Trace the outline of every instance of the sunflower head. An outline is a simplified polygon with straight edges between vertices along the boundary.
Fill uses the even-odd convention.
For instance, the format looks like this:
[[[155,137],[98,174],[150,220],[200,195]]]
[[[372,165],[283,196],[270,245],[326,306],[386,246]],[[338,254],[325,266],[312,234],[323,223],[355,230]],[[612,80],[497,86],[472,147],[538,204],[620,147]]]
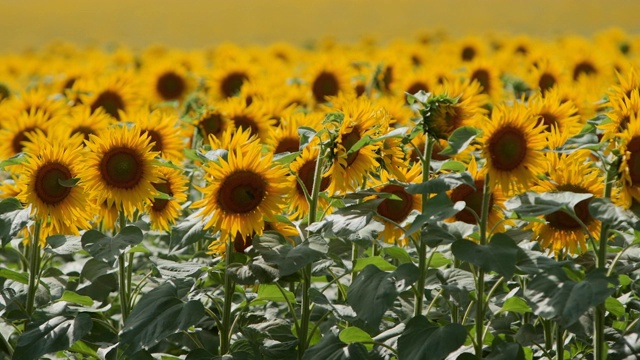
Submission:
[[[172,225],[182,212],[181,204],[187,199],[188,179],[182,174],[180,170],[164,167],[158,168],[159,175],[159,181],[151,184],[157,191],[167,196],[169,198],[154,198],[146,205],[146,211],[150,216],[151,224],[151,228],[155,230],[169,230]]]

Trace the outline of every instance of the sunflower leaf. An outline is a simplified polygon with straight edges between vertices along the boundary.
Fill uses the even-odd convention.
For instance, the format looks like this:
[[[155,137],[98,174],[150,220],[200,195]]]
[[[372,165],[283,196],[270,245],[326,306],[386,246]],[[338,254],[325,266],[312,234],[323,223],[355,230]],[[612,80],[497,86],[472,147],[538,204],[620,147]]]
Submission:
[[[370,357],[365,346],[360,343],[355,343],[345,344],[339,337],[339,330],[335,327],[330,329],[329,333],[323,336],[319,343],[309,348],[303,355],[302,360],[324,359],[337,360],[363,360],[370,359]]]
[[[159,158],[157,158],[152,161],[152,163],[154,166],[170,168],[172,169],[184,171],[182,168],[174,164],[170,161],[165,159]]]
[[[374,141],[369,135],[365,135],[365,136],[352,145],[350,149],[348,149],[347,154],[348,155],[352,154],[364,147],[370,144]]]
[[[163,192],[158,191],[157,195],[154,196],[154,199],[161,200],[173,200],[174,198],[168,194],[167,194]]]
[[[401,127],[393,130],[386,134],[379,137],[373,139],[374,142],[377,142],[385,140],[391,138],[403,138],[407,133],[409,129],[409,127]]]
[[[423,316],[418,316],[409,320],[406,327],[398,340],[398,354],[400,359],[413,359],[438,360],[446,358],[449,354],[462,346],[466,340],[467,334],[465,327],[459,324],[448,324],[442,327],[436,325],[432,323]]]
[[[114,237],[110,237],[95,230],[90,230],[83,234],[81,238],[81,242],[84,249],[94,258],[114,266],[117,258],[131,247],[140,243],[143,239],[143,233],[137,226],[127,226]]]
[[[281,164],[285,165],[289,164],[299,156],[301,152],[297,151],[298,152],[285,152],[273,155],[273,161],[278,163]]]
[[[505,277],[506,281],[511,278],[516,269],[516,263],[521,250],[511,238],[504,234],[500,233],[493,236],[488,245],[480,245],[468,240],[458,240],[451,245],[451,252],[459,259],[477,266],[488,271],[493,271]]]
[[[413,94],[406,92],[405,93],[408,103],[411,105],[417,102],[426,105],[429,98],[432,94],[424,91],[425,90],[419,90],[417,93]]]
[[[13,239],[29,222],[31,207],[23,208],[21,202],[14,198],[8,198],[0,201],[0,237],[3,247]]]
[[[472,176],[467,172],[463,172],[461,173],[456,173],[446,174],[422,183],[413,184],[406,187],[406,192],[412,194],[422,194],[443,193],[456,187],[465,184],[475,189],[475,182]]]
[[[265,262],[277,265],[280,277],[292,275],[305,266],[323,258],[328,251],[328,244],[321,236],[312,236],[308,239],[297,246],[293,247],[289,241],[285,239],[283,235],[274,231],[265,231],[263,234],[254,238],[253,246],[262,256]]]
[[[0,162],[0,169],[3,169],[8,166],[18,165],[23,163],[28,160],[26,154],[21,152],[7,159]]]
[[[572,215],[575,215],[573,207],[582,201],[593,197],[593,194],[587,193],[578,193],[562,191],[563,192],[547,192],[543,193],[529,192],[519,195],[508,200],[505,203],[506,208],[515,212],[521,216],[538,216],[550,214],[559,211],[564,211]]]
[[[58,179],[58,184],[64,187],[72,188],[73,187],[77,186],[78,183],[80,179],[78,178],[73,178],[69,179]]]
[[[640,219],[630,211],[624,209],[612,203],[610,199],[600,198],[595,198],[589,202],[589,211],[592,216],[606,224],[608,224],[614,229],[625,231],[632,228],[640,231]]]
[[[307,146],[316,135],[316,130],[310,127],[300,126],[297,130],[298,134],[300,137],[300,149],[302,149]]]
[[[206,221],[201,218],[200,213],[196,212],[180,222],[177,225],[172,227],[170,237],[170,243],[169,247],[170,251],[175,251],[186,247],[204,238],[206,232],[204,228]]]
[[[473,140],[480,134],[480,130],[474,127],[466,126],[462,126],[464,127],[457,128],[450,136],[448,140],[448,146],[439,153],[439,155],[446,156],[450,156],[458,154],[466,149]]]

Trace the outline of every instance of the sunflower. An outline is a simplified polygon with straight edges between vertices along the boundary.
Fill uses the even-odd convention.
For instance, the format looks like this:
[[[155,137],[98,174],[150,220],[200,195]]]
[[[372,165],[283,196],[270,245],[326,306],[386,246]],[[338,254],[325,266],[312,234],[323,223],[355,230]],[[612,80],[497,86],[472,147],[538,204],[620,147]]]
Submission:
[[[309,212],[309,205],[306,199],[305,190],[307,194],[311,194],[319,150],[318,145],[318,141],[312,141],[312,143],[305,147],[297,158],[291,162],[290,167],[292,175],[289,179],[287,198],[288,208],[290,214],[293,219],[300,219],[305,217]],[[324,174],[320,184],[319,191],[322,192],[326,190],[330,182],[330,178]],[[318,208],[325,209],[329,208],[329,203],[324,197],[320,196],[318,200]],[[301,183],[305,186],[303,190]]]
[[[272,134],[269,139],[268,146],[271,151],[275,154],[286,152],[296,152],[300,150],[300,135],[297,133],[300,126],[309,127],[316,130],[320,129],[322,125],[323,114],[319,112],[315,112],[307,114],[300,112],[296,112],[283,116],[278,126],[272,129]]]
[[[343,193],[354,190],[362,184],[364,178],[379,165],[376,153],[380,146],[379,142],[370,143],[353,152],[348,153],[352,146],[365,137],[375,138],[387,132],[388,128],[388,114],[382,109],[374,107],[368,99],[360,97],[351,101],[337,101],[343,105],[338,108],[345,115],[339,129],[334,129],[337,133],[333,151],[333,162],[327,174],[332,180],[327,191],[331,194]]]
[[[618,72],[616,74],[619,83],[615,85],[610,89],[609,94],[610,103],[618,101],[624,101],[624,98],[631,98],[632,90],[640,90],[640,77],[638,71],[635,67],[631,67],[624,76],[622,73]]]
[[[630,92],[629,97],[622,97],[611,98],[609,101],[612,110],[607,113],[607,117],[611,120],[610,122],[601,124],[599,127],[604,133],[602,140],[604,141],[617,136],[626,130],[632,118],[638,118],[640,114],[640,95],[638,90],[636,88]]]
[[[167,101],[182,101],[196,86],[196,82],[189,75],[186,69],[170,57],[169,59],[163,59],[159,64],[155,63],[143,69],[146,74],[144,76],[147,89],[147,96],[153,103],[157,103]]]
[[[458,186],[448,192],[449,196],[453,202],[464,201],[467,207],[446,221],[452,222],[459,221],[473,225],[477,224],[476,216],[481,217],[483,194],[485,182],[485,175],[478,168],[475,158],[472,157],[467,168],[474,180],[474,187],[464,184]],[[500,188],[492,188],[489,203],[489,211],[487,224],[490,231],[503,232],[505,228],[504,213],[504,204],[506,198]]]
[[[407,244],[403,229],[398,228],[396,224],[408,227],[411,224],[403,224],[413,211],[420,211],[422,207],[422,196],[419,194],[411,194],[407,193],[403,185],[396,183],[390,183],[391,180],[400,180],[386,171],[382,171],[380,179],[374,181],[374,186],[378,192],[391,194],[398,198],[386,198],[377,206],[376,211],[385,227],[383,231],[379,234],[379,238],[388,243],[403,246]],[[408,168],[401,169],[403,182],[409,184],[414,183],[418,183],[422,181],[422,167],[418,164]]]
[[[69,115],[62,118],[59,124],[53,125],[53,130],[58,132],[59,136],[64,139],[74,139],[84,145],[84,140],[88,140],[90,134],[96,135],[102,132],[115,123],[114,119],[101,109],[92,112],[89,106],[82,105],[71,108]]]
[[[92,199],[93,206],[97,215],[94,221],[98,224],[98,228],[101,231],[106,231],[115,232],[117,228],[116,227],[119,215],[119,211],[115,204],[110,204],[109,201],[105,200],[99,203]]]
[[[625,208],[631,207],[633,201],[640,202],[640,120],[637,116],[632,116],[627,127],[620,135],[620,139],[621,143],[620,152],[623,156],[622,162],[619,169],[620,173],[621,190],[620,195],[620,201]]]
[[[345,63],[344,59],[326,58],[328,59],[316,59],[315,65],[308,68],[305,78],[307,82],[314,101],[318,104],[327,103],[330,97],[338,96],[341,93],[348,94],[352,94],[354,91],[350,85],[350,80],[352,76],[352,69]]]
[[[206,173],[208,183],[206,187],[199,189],[203,194],[203,199],[193,204],[194,208],[202,208],[206,229],[212,228],[214,232],[220,231],[223,240],[229,236],[257,234],[262,234],[265,226],[264,219],[273,220],[274,216],[281,213],[281,209],[284,204],[284,196],[287,191],[286,173],[286,169],[273,163],[273,157],[271,153],[262,154],[262,147],[258,142],[254,141],[245,145],[241,151],[230,149],[226,159],[220,159],[206,163],[204,169]]]
[[[529,99],[528,106],[529,110],[538,121],[544,128],[546,133],[557,132],[561,133],[567,138],[578,134],[583,126],[577,113],[578,110],[571,101],[562,102],[559,97],[557,92],[548,92],[544,97],[536,94]],[[551,143],[548,137],[548,147],[552,149],[557,148],[563,144]]]
[[[16,115],[21,112],[28,113],[40,112],[47,121],[55,120],[66,114],[67,108],[64,103],[59,97],[55,97],[42,87],[36,87],[16,96],[14,96],[3,105],[8,113],[15,112]]]
[[[31,142],[27,135],[33,133],[41,133],[46,136],[51,123],[47,121],[47,116],[45,112],[39,111],[32,111],[28,113],[22,111],[16,115],[11,116],[4,122],[3,127],[0,131],[0,158],[6,159],[24,151],[25,143]]]
[[[547,57],[534,60],[535,64],[528,69],[531,69],[526,78],[530,88],[537,90],[544,94],[554,87],[559,84],[564,84],[568,83],[570,79],[562,70],[562,66],[556,61]]]
[[[225,116],[222,113],[218,107],[210,106],[206,106],[203,110],[195,119],[195,123],[203,137],[205,139],[209,138],[209,136],[213,136],[217,138],[222,136],[223,133],[233,125],[229,119]]]
[[[500,186],[503,191],[510,194],[526,187],[539,174],[543,173],[545,168],[545,159],[540,151],[546,146],[544,128],[522,103],[515,103],[514,106],[499,105],[493,110],[491,118],[484,121],[481,128],[483,133],[480,139],[482,155],[486,160],[486,164],[484,168],[488,171],[491,187]]]
[[[175,223],[175,219],[179,217],[182,211],[181,204],[186,201],[187,197],[188,184],[188,179],[182,174],[180,170],[166,167],[159,167],[158,170],[160,178],[158,182],[152,184],[156,190],[169,196],[169,199],[162,199],[154,198],[146,205],[146,211],[150,216],[151,224],[151,228],[155,230],[169,230],[171,226]]]
[[[285,237],[290,243],[294,244],[293,237],[298,235],[298,231],[292,226],[284,223],[265,220],[264,231],[276,231]],[[233,239],[233,247],[235,252],[240,253],[244,253],[252,244],[253,238],[257,235],[254,233],[247,235],[242,235],[238,232]],[[219,237],[212,242],[209,246],[209,253],[218,256],[222,256],[226,253],[227,241],[221,237]]]
[[[596,198],[603,195],[604,181],[602,172],[590,162],[584,152],[576,152],[569,155],[565,154],[548,153],[548,175],[546,179],[538,182],[531,190],[540,193],[566,191],[577,193],[593,194]],[[568,214],[562,211],[557,211],[543,216],[545,222],[531,222],[528,227],[534,231],[534,238],[537,238],[543,248],[547,248],[557,256],[566,251],[572,254],[583,253],[587,250],[585,231],[582,225]],[[585,199],[576,204],[574,208],[575,214],[586,227],[589,232],[597,236],[601,227],[601,223],[591,216],[588,207],[590,199]]]
[[[128,114],[125,114],[121,121],[130,122],[134,124],[134,128],[138,130],[141,135],[145,134],[150,137],[152,146],[152,151],[159,152],[161,157],[176,163],[180,163],[183,159],[184,139],[182,135],[182,131],[179,126],[179,120],[176,114],[158,109],[151,112],[143,109],[133,111]]]
[[[220,100],[236,96],[239,94],[245,82],[253,80],[256,76],[254,66],[245,59],[238,58],[237,61],[226,61],[217,63],[210,75],[207,78],[206,82],[209,94],[216,100]]]
[[[483,59],[481,60],[475,60],[467,66],[467,76],[471,82],[475,81],[479,83],[481,87],[481,92],[488,95],[494,102],[500,100],[503,94],[503,88],[504,86],[501,79],[501,70],[495,63],[495,59]]]
[[[239,97],[228,98],[225,102],[220,104],[220,110],[233,124],[236,128],[249,129],[252,135],[257,135],[262,143],[267,143],[271,134],[271,128],[275,121],[269,117],[265,109],[261,107],[259,103],[256,102],[249,106]]]
[[[75,82],[71,91],[80,93],[79,100],[84,104],[88,105],[93,112],[100,108],[115,119],[120,121],[120,112],[125,112],[140,105],[140,98],[138,94],[138,88],[133,76],[130,72],[122,71],[94,79],[82,79]]]
[[[153,163],[154,159],[159,153],[152,151],[153,144],[150,137],[141,135],[139,129],[118,126],[109,129],[99,137],[91,134],[86,144],[91,151],[87,153],[81,176],[81,182],[99,205],[106,201],[109,207],[114,205],[128,217],[132,217],[135,210],[141,209],[144,203],[158,194],[152,183],[159,182],[158,171]]]
[[[37,219],[42,221],[42,228],[41,245],[45,244],[46,236],[59,234],[66,235],[78,235],[80,229],[89,229],[90,205],[82,185],[63,184],[63,181],[71,181],[78,178],[82,165],[81,152],[76,148],[67,148],[64,143],[43,141],[40,145],[38,154],[27,154],[27,161],[22,165],[22,174],[17,182],[21,193],[16,197],[22,202],[32,205],[32,213]]]

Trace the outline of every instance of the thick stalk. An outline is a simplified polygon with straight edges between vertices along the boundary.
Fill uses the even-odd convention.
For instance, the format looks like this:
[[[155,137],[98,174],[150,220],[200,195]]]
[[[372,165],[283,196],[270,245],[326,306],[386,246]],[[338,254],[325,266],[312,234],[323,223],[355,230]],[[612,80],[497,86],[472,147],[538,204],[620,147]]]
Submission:
[[[564,360],[564,332],[560,323],[556,323],[556,359],[559,360]]]
[[[484,338],[484,320],[485,316],[484,291],[485,284],[484,280],[485,272],[481,267],[478,267],[476,290],[477,294],[476,311],[476,319],[475,323],[476,331],[476,346],[475,351],[478,358],[482,359],[482,353]],[[479,228],[480,232],[480,245],[482,246],[487,244],[488,240],[488,218],[490,209],[489,209],[491,194],[491,190],[489,185],[490,181],[488,173],[487,175],[486,173],[484,181],[482,205]]]
[[[594,355],[594,360],[602,360],[606,359],[604,343],[605,317],[605,306],[604,303],[596,306],[594,313],[594,335],[593,339]],[[607,245],[609,230],[608,224],[602,224],[600,233],[599,246],[597,250],[597,269],[606,269]],[[612,185],[616,175],[617,169],[610,169],[607,172],[604,193],[604,198],[611,198]]]
[[[417,281],[414,305],[414,316],[418,316],[422,315],[427,267],[427,247],[420,234],[418,234],[417,248],[418,256],[418,260],[419,276]],[[430,175],[430,165],[433,147],[435,140],[430,137],[429,134],[425,134],[426,138],[422,161],[422,170],[423,182],[428,182]],[[427,203],[429,198],[429,194],[422,194],[422,208],[421,210],[424,215],[428,210]]]
[[[38,288],[39,280],[38,275],[40,271],[40,246],[39,242],[41,226],[41,221],[37,220],[34,225],[34,230],[31,239],[31,243],[29,246],[29,277],[26,310],[29,317],[33,313],[36,293]]]
[[[221,318],[222,327],[219,331],[220,341],[220,355],[224,355],[228,353],[230,349],[230,345],[232,330],[230,327],[231,323],[231,308],[235,286],[232,278],[228,274],[226,270],[231,262],[232,253],[234,248],[233,243],[233,237],[229,236],[225,252],[225,261],[224,286],[224,300],[222,312],[222,320]]]
[[[119,295],[121,310],[122,319],[123,325],[129,315],[130,309],[129,294],[130,290],[127,279],[128,270],[125,255],[125,253],[123,253],[118,256],[118,268],[119,290]],[[119,230],[122,231],[126,226],[126,218],[125,214],[121,210],[119,217]]]
[[[302,359],[306,350],[308,347],[309,327],[311,312],[311,304],[310,295],[312,264],[307,264],[302,270],[302,276],[301,285],[302,297],[300,321],[298,336],[298,360]],[[322,177],[325,147],[321,145],[319,153],[316,162],[314,173],[314,179],[310,196],[309,206],[308,227],[316,221],[319,194]],[[309,241],[308,238],[304,240]]]
[[[553,337],[552,324],[551,320],[542,319],[541,322],[542,322],[544,339],[545,343],[545,350],[547,351],[552,350],[553,346]]]

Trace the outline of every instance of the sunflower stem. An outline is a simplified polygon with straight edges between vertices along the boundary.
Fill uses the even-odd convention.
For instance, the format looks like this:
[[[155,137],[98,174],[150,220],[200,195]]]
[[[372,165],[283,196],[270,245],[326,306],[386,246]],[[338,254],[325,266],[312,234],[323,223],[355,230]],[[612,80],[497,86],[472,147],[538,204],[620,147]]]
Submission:
[[[40,263],[41,259],[40,254],[40,246],[39,241],[41,229],[41,220],[37,220],[34,225],[34,230],[31,239],[31,243],[29,247],[29,277],[26,310],[28,317],[34,312],[35,296],[38,288],[39,280]]]
[[[594,338],[593,336],[594,356],[594,360],[602,360],[606,359],[604,338],[605,322],[605,313],[606,311],[604,303],[596,306],[594,314]],[[606,269],[607,245],[609,230],[608,224],[602,224],[601,227],[599,242],[599,246],[597,250],[597,269],[607,270]],[[617,175],[617,167],[612,164],[608,170],[606,177],[603,198],[611,198],[612,185]]]
[[[229,235],[225,252],[225,260],[224,287],[224,300],[222,312],[221,329],[219,329],[220,343],[220,356],[229,353],[230,349],[231,336],[232,332],[231,325],[231,307],[235,285],[232,279],[226,270],[231,262],[232,261],[233,243],[233,237]]]
[[[559,360],[564,360],[564,332],[560,323],[556,321],[556,359]]]
[[[422,315],[423,309],[425,282],[428,265],[427,256],[427,247],[425,242],[421,240],[421,235],[418,235],[417,247],[419,275],[417,282],[415,295],[414,316],[418,316]],[[422,160],[422,166],[423,182],[428,182],[430,175],[430,165],[433,147],[435,139],[431,138],[428,133],[425,133],[425,146]],[[428,209],[427,203],[429,198],[429,194],[422,194],[422,213],[425,214]]]
[[[123,326],[130,313],[129,293],[130,289],[128,285],[127,279],[128,269],[125,256],[125,252],[118,255],[118,269],[119,291],[119,295],[122,319]],[[126,226],[127,218],[122,210],[119,215],[119,231],[121,232]]]
[[[476,313],[476,319],[475,324],[476,330],[475,353],[478,358],[482,358],[484,338],[485,298],[484,300],[485,276],[485,272],[483,268],[479,267],[477,268],[476,287],[477,292]],[[491,192],[489,174],[486,174],[484,180],[482,205],[479,228],[480,232],[480,245],[482,246],[488,244],[488,220],[490,209]]]

